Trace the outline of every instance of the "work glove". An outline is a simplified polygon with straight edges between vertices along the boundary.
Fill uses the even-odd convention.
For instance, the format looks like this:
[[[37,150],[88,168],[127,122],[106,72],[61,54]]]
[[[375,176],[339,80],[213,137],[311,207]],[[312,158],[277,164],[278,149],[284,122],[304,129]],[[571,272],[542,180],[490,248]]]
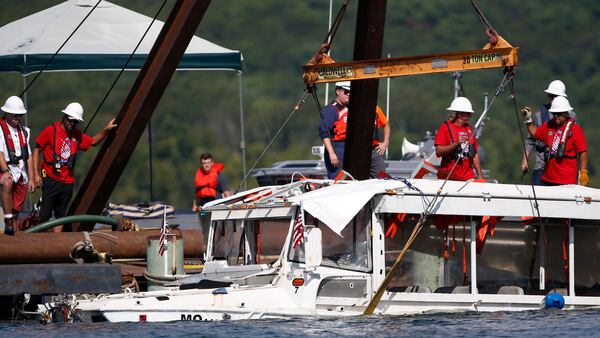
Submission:
[[[530,124],[533,122],[532,117],[532,110],[531,108],[526,106],[527,107],[522,108],[521,111],[524,121],[525,124]]]
[[[587,169],[581,169],[579,172],[579,181],[580,185],[585,186],[587,186],[589,182],[589,178],[588,171]]]

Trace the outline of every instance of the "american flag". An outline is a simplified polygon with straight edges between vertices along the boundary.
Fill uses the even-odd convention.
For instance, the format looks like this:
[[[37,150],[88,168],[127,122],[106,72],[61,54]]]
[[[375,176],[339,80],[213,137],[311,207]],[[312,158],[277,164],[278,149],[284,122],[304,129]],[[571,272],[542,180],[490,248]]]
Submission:
[[[166,214],[166,206],[164,209],[163,218],[163,222],[161,227],[161,231],[159,241],[159,253],[162,257],[164,253],[167,248],[167,234],[169,234],[170,230],[168,223],[167,225]]]
[[[293,230],[292,240],[293,244],[293,249],[297,248],[296,247],[304,242],[304,236],[303,215],[303,211],[301,206],[297,207],[297,211],[294,225]]]

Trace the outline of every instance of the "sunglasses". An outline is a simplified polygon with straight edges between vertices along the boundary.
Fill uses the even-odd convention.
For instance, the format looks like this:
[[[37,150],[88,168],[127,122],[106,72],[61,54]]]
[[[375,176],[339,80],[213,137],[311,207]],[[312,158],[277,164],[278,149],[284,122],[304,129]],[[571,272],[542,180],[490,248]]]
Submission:
[[[13,118],[18,119],[16,118],[20,118],[23,116],[20,114],[7,114]]]
[[[75,125],[79,123],[79,121],[78,120],[66,118],[66,122],[67,121],[72,124]]]
[[[561,113],[551,113],[554,117],[561,116],[566,113],[562,112],[559,112]]]
[[[345,95],[349,95],[350,94],[350,90],[346,89],[342,89]]]

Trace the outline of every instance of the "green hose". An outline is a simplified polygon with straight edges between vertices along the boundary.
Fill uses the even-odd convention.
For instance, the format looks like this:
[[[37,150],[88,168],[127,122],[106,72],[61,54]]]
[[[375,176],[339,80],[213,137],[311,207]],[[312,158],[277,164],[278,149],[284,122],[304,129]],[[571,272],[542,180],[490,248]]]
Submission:
[[[43,231],[57,226],[66,224],[71,223],[83,222],[90,223],[97,223],[114,226],[118,224],[116,220],[112,218],[103,216],[82,214],[83,215],[74,215],[68,216],[50,221],[43,223],[28,229],[23,232],[28,233],[35,233]]]

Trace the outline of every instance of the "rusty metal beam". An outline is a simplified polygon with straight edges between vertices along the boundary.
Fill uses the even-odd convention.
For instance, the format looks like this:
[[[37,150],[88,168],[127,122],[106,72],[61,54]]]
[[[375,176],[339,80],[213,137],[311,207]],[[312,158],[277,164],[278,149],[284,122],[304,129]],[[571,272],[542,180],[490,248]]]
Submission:
[[[46,232],[30,234],[19,232],[14,236],[0,236],[0,264],[54,263],[66,263],[71,262],[69,254],[76,243],[85,239],[82,232],[58,233]],[[94,231],[91,236],[92,244],[97,251],[110,253],[114,259],[123,259],[142,258],[146,257],[147,238],[151,236],[160,236],[160,230],[151,230],[124,232],[114,231]],[[180,232],[183,238],[184,248],[184,258],[201,258],[205,247],[200,230],[194,229],[186,229]]]
[[[102,145],[95,160],[70,207],[68,214],[100,214],[112,193],[148,122],[179,62],[194,34],[207,9],[210,4],[210,0],[178,0],[174,6],[149,55],[117,117],[118,126],[115,132],[110,134]],[[72,230],[91,230],[94,224],[74,224]]]
[[[38,264],[16,265],[0,265],[0,295],[16,295],[20,293],[28,293],[32,295],[74,293],[116,293],[121,291],[121,269],[118,265],[98,264]]]
[[[367,80],[352,81],[346,140],[345,144],[343,168],[350,173],[357,179],[368,179],[371,160],[375,110],[377,102],[379,79],[369,79]],[[365,60],[381,58],[384,31],[386,8],[386,0],[360,0],[358,4],[357,19],[353,60]]]
[[[479,49],[477,50],[439,54],[381,59],[353,62],[338,62],[330,64],[312,65],[303,66],[303,78],[306,83],[319,84],[340,81],[407,76],[438,73],[444,73],[505,67],[518,65],[518,48],[512,47],[507,48]]]

